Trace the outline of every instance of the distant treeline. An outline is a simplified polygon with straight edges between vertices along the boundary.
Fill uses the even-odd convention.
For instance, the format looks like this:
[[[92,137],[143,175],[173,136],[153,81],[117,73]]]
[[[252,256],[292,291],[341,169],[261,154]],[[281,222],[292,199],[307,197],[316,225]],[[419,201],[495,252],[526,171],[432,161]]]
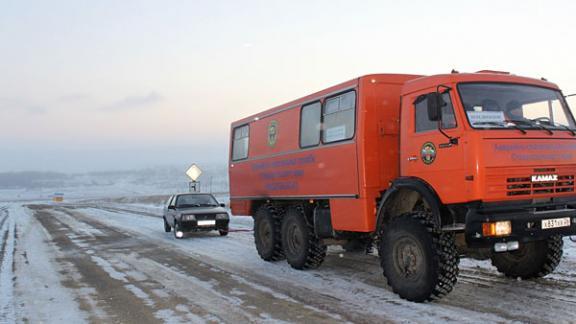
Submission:
[[[24,171],[26,172],[12,172],[0,173],[0,188],[3,189],[36,188],[57,185],[64,183],[69,176],[63,173],[51,172]]]

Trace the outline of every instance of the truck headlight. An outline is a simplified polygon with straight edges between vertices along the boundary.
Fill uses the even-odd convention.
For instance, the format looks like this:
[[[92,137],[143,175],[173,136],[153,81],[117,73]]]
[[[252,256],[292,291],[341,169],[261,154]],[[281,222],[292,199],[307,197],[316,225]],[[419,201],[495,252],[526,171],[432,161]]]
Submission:
[[[191,214],[185,214],[187,215],[182,215],[181,218],[182,221],[194,221],[196,220],[195,215]]]
[[[512,231],[511,221],[499,221],[495,222],[487,222],[482,224],[482,226],[483,236],[487,237],[494,236],[504,236],[509,235],[513,232]]]
[[[216,214],[215,219],[218,220],[224,220],[229,219],[229,217],[227,213],[223,213],[219,214]]]

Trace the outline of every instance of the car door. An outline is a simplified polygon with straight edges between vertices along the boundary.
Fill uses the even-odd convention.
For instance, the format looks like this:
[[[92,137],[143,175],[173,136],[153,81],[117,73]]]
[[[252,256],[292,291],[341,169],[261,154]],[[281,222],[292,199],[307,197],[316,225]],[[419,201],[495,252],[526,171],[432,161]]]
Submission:
[[[166,219],[170,226],[174,226],[175,211],[176,210],[171,207],[175,207],[176,195],[175,195],[171,197],[166,207]]]

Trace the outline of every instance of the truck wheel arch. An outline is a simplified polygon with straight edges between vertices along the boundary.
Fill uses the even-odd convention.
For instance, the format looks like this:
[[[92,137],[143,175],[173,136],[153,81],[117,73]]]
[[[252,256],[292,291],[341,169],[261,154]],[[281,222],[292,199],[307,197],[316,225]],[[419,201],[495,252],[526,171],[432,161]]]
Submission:
[[[442,224],[441,211],[442,203],[439,197],[433,188],[426,182],[420,178],[410,177],[405,177],[395,180],[389,188],[384,193],[378,205],[376,227],[376,231],[379,232],[384,224],[391,219],[407,212],[414,211],[415,204],[421,201],[425,203],[427,208],[431,212],[435,226],[440,229]]]

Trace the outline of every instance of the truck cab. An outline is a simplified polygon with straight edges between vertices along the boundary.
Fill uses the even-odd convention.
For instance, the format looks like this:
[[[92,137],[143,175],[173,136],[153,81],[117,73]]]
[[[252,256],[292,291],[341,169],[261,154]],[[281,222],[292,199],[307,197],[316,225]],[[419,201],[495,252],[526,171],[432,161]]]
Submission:
[[[576,157],[573,152],[576,147],[575,121],[562,93],[556,85],[547,81],[514,76],[507,73],[488,71],[471,74],[454,74],[434,76],[407,82],[402,94],[401,137],[401,177],[411,177],[422,180],[433,189],[444,209],[441,213],[443,226],[466,228],[466,241],[469,246],[480,247],[491,246],[500,251],[514,250],[525,242],[538,240],[553,234],[566,235],[574,231],[576,198],[574,178],[576,174]],[[503,232],[490,234],[482,229],[494,225],[503,227]]]

